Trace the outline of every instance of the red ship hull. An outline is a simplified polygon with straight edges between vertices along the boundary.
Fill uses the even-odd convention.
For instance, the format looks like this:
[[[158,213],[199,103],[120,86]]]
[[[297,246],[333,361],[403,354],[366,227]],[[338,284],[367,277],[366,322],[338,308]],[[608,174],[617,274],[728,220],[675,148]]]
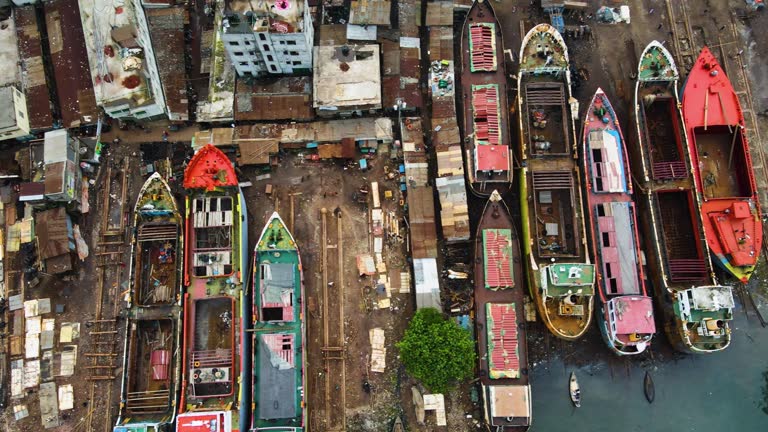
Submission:
[[[701,211],[707,243],[712,253],[714,261],[744,283],[748,281],[758,260],[762,246],[763,236],[757,190],[747,138],[744,129],[744,117],[738,97],[724,71],[712,53],[705,46],[690,73],[683,92],[682,105],[695,180],[702,194]]]

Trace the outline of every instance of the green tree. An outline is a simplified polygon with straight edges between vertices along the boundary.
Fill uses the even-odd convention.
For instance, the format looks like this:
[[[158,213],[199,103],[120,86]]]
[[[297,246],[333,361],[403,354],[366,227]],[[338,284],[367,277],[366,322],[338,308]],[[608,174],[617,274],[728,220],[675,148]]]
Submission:
[[[451,320],[445,319],[439,311],[433,308],[425,308],[417,311],[411,321],[402,340],[395,345],[400,351],[401,359],[408,373],[419,381],[430,391],[436,393],[444,393],[459,381],[472,377],[476,358],[474,342],[471,338],[470,333]]]

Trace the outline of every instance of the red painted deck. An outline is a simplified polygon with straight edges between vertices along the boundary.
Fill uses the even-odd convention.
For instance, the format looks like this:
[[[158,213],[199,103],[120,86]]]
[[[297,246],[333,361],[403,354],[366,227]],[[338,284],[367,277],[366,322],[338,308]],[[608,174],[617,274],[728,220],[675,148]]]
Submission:
[[[276,354],[284,361],[292,367],[295,367],[294,342],[294,334],[283,334],[277,333],[275,334],[262,334],[261,336],[264,341],[272,352]],[[283,348],[288,347],[288,350]]]
[[[487,318],[487,325],[492,335],[489,341],[489,348],[492,347],[490,354],[491,361],[490,374],[499,373],[507,374],[513,371],[519,371],[520,367],[518,352],[518,338],[516,313],[514,304],[495,304],[489,304],[489,315]]]
[[[708,245],[717,260],[744,282],[748,280],[752,267],[757,263],[762,245],[763,237],[756,183],[747,138],[744,131],[744,118],[738,97],[724,71],[713,54],[705,46],[688,77],[683,94],[682,103],[695,179],[704,199],[701,208]]]
[[[180,415],[177,419],[176,432],[222,432],[227,430],[231,430],[231,414],[228,412],[210,412],[208,413],[189,413]]]
[[[480,171],[508,171],[510,165],[509,156],[509,147],[503,146],[494,146],[482,145],[476,147],[476,151],[477,169]]]
[[[201,189],[212,190],[217,187],[234,186],[238,186],[238,181],[232,163],[226,155],[216,147],[210,144],[208,144],[198,150],[189,163],[184,174],[184,181],[183,185],[185,189]]]

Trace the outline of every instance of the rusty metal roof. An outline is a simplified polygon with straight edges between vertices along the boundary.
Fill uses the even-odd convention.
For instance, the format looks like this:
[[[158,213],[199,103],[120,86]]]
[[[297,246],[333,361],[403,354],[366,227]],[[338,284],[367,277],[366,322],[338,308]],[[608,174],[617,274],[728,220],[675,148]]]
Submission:
[[[34,5],[17,7],[14,14],[18,41],[19,56],[22,63],[23,89],[26,98],[28,119],[32,130],[44,129],[53,127],[53,116],[42,56],[41,36],[38,30],[37,18]]]
[[[151,8],[145,9],[148,25],[161,82],[170,119],[183,121],[189,119],[189,108],[186,81],[186,74],[184,58],[184,33],[185,9],[181,7],[171,7],[169,8]]]
[[[421,0],[398,0],[398,18],[401,37],[408,37],[419,38],[419,28],[421,21]]]
[[[361,25],[374,25],[391,26],[390,18],[392,6],[390,0],[353,0],[351,3],[349,18],[349,23]]]
[[[448,1],[427,2],[427,7],[426,26],[453,26],[453,2]]]
[[[51,0],[44,2],[47,30],[57,92],[63,125],[68,128],[96,122],[98,112],[93,88],[79,9],[77,0]],[[90,121],[86,121],[85,117],[89,117]]]
[[[250,120],[310,120],[314,118],[312,107],[311,77],[304,77],[290,77],[280,78],[268,83],[256,83],[250,84],[243,80],[238,79],[236,87],[235,104],[235,121]]]
[[[419,186],[410,189],[408,198],[409,214],[409,221],[411,229],[412,255],[414,259],[423,258],[437,258],[437,238],[435,217],[434,194],[433,188],[428,186]]]
[[[74,249],[74,242],[70,238],[72,228],[70,218],[64,207],[61,207],[37,213],[35,217],[35,232],[38,238],[40,250],[40,258],[47,259],[67,254]]]
[[[430,60],[454,60],[454,48],[453,27],[446,27],[436,26],[429,29],[429,42]]]

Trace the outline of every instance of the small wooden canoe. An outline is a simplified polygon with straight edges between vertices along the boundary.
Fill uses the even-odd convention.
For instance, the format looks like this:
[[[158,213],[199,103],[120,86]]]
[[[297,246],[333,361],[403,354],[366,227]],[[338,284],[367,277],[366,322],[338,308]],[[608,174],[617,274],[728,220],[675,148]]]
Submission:
[[[579,384],[574,371],[570,376],[569,385],[569,389],[570,397],[575,407],[580,407],[581,403],[581,396]]]
[[[394,423],[392,430],[392,432],[404,432],[404,427],[402,421],[400,417],[397,417]]]
[[[644,392],[647,399],[649,403],[653,403],[655,396],[655,386],[649,371],[646,371],[644,382]]]

